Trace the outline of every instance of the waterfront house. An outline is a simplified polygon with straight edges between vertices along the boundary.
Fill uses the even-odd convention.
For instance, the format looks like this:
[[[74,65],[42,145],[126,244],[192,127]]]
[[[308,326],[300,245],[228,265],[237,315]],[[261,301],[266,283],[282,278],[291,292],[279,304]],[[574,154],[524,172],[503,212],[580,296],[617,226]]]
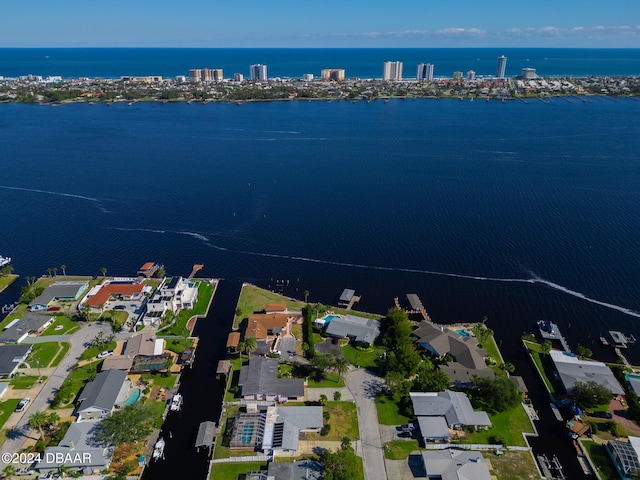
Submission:
[[[308,460],[288,462],[269,462],[267,470],[248,472],[245,476],[245,480],[321,480],[324,476],[324,468],[319,462]]]
[[[79,423],[72,423],[58,446],[46,448],[41,460],[36,464],[35,469],[42,473],[57,473],[61,467],[66,467],[74,471],[98,474],[109,466],[111,459],[113,448],[99,443],[94,437],[99,426],[99,422],[87,422]]]
[[[302,324],[303,318],[300,312],[288,312],[265,313],[260,313],[249,315],[247,326],[244,337],[247,338],[252,336],[256,338],[258,345],[256,352],[259,354],[265,354],[274,349],[279,339],[284,336],[290,336],[291,325],[296,324]]]
[[[605,363],[595,361],[581,360],[574,354],[557,350],[553,350],[549,353],[567,394],[570,395],[576,382],[582,382],[593,381],[608,389],[614,395],[624,395],[624,390],[609,367]]]
[[[127,398],[131,385],[131,381],[127,379],[126,372],[119,370],[114,369],[99,372],[93,381],[86,384],[78,398],[80,404],[77,410],[78,422],[89,420],[94,420],[108,417],[116,407],[123,405]]]
[[[7,377],[11,378],[15,373],[21,364],[26,361],[32,349],[32,345],[27,344],[25,345],[10,345],[0,346],[0,377]]]
[[[240,396],[246,400],[256,400],[280,402],[285,402],[289,400],[296,401],[300,401],[304,400],[305,394],[305,387],[303,379],[294,379],[278,378],[278,360],[269,358],[257,357],[253,357],[249,359],[249,364],[242,367],[240,372],[238,384],[241,390]]]
[[[368,345],[373,343],[380,333],[380,322],[376,320],[350,315],[337,315],[326,325],[325,333],[334,338],[339,338],[348,339],[353,342],[362,343]]]
[[[14,320],[8,324],[0,335],[0,343],[20,343],[30,334],[38,334],[45,330],[53,322],[55,318],[49,315],[40,315],[29,313],[24,316],[24,317]]]
[[[140,301],[143,297],[145,292],[149,291],[150,287],[141,282],[137,279],[112,279],[94,287],[90,290],[82,301],[80,307],[86,306],[91,308],[100,310],[109,308],[109,301],[113,299],[117,300],[132,301]]]
[[[453,449],[452,447],[444,450],[432,451],[421,451],[422,462],[428,479],[451,480],[473,479],[474,480],[491,480],[491,475],[486,461],[480,452]]]
[[[57,281],[45,288],[41,295],[34,299],[29,306],[31,311],[47,310],[54,302],[70,301],[70,302],[79,300],[84,292],[88,289],[89,283],[88,281]]]
[[[102,370],[116,369],[127,371],[133,371],[134,363],[140,356],[139,364],[144,359],[148,366],[153,364],[153,360],[159,360],[155,363],[161,364],[166,366],[156,369],[159,370],[166,368],[167,358],[163,355],[164,347],[164,339],[158,338],[154,335],[148,334],[142,334],[129,338],[126,342],[121,354],[107,357],[103,360]],[[152,363],[148,362],[152,359]]]
[[[181,310],[188,310],[193,309],[198,297],[198,284],[192,280],[180,277],[165,278],[152,297],[147,304],[147,312],[150,317],[161,315],[170,310],[174,314]]]
[[[449,378],[454,385],[462,386],[470,383],[475,375],[482,377],[494,377],[495,373],[485,364],[486,351],[477,347],[476,337],[468,336],[463,336],[444,327],[425,321],[421,321],[417,329],[413,331],[413,335],[417,337],[416,344],[434,357],[442,358],[449,355],[452,360],[439,367]]]

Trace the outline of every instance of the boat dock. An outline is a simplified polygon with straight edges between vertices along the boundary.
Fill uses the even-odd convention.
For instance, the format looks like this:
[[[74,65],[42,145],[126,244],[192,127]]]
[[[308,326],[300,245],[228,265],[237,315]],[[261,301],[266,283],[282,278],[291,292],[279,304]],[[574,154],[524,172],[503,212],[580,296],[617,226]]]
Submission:
[[[555,455],[549,460],[546,455],[537,455],[537,460],[544,478],[548,480],[564,480],[565,477],[562,471],[562,467],[559,461]]]
[[[417,313],[421,314],[424,320],[428,322],[433,323],[426,311],[420,299],[417,294],[406,294],[407,301],[409,302],[410,308],[409,313]]]
[[[354,304],[360,301],[361,297],[355,295],[355,290],[351,289],[345,288],[342,293],[338,301],[338,306],[344,307],[347,310],[351,310]]]
[[[627,334],[617,331],[608,331],[609,337],[601,336],[600,339],[602,344],[606,346],[612,346],[618,348],[626,348],[630,345],[635,344],[636,338],[631,334]]]
[[[0,256],[0,267],[3,267],[11,263],[12,260],[11,257],[6,257]]]
[[[548,320],[539,320],[537,323],[540,333],[543,339],[554,340],[558,340],[561,344],[565,352],[571,353],[571,351],[566,340],[562,335],[557,325]]]
[[[190,279],[194,277],[198,272],[204,268],[204,264],[194,264],[192,271],[188,278]]]

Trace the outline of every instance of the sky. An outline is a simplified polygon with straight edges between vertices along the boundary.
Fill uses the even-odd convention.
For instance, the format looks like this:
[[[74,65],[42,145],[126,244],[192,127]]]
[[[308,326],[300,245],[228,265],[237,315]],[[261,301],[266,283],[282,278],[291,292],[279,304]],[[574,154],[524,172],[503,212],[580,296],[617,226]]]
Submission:
[[[243,0],[110,0],[102,2],[91,0],[4,0],[0,8],[0,48],[17,47],[199,47],[214,48],[303,47],[336,48],[363,47],[380,48],[477,47],[640,48],[640,2],[636,0],[415,0]]]

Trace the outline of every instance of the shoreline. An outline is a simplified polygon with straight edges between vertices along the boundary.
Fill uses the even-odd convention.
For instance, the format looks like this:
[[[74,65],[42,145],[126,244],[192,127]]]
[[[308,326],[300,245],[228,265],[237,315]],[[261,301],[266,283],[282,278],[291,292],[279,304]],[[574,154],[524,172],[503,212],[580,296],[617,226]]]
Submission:
[[[10,274],[2,277],[0,277],[0,293],[1,293],[7,288],[13,284],[19,277],[19,275],[15,274]],[[6,281],[5,283],[4,279],[8,279],[7,283]]]

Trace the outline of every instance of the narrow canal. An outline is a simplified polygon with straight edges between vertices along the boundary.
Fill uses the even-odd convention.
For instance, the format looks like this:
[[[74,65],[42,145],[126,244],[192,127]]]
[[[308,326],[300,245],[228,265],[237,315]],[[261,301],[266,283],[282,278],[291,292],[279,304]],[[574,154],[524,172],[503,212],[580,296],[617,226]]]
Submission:
[[[197,453],[194,446],[199,424],[204,421],[218,422],[221,411],[221,404],[224,392],[223,384],[217,381],[215,376],[218,360],[226,358],[226,340],[231,328],[234,314],[241,287],[237,282],[220,281],[207,317],[197,321],[194,333],[199,339],[195,362],[191,370],[186,370],[182,376],[179,391],[184,399],[182,411],[178,414],[169,413],[160,433],[166,442],[163,461],[153,462],[145,469],[142,480],[156,480],[186,478],[199,480],[205,478],[208,468],[207,455]]]

